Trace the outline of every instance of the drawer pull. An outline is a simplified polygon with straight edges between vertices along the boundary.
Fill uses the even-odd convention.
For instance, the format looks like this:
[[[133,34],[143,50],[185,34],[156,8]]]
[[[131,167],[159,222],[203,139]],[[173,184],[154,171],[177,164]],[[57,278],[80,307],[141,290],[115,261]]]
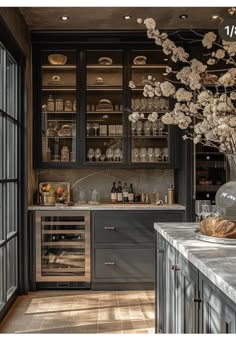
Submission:
[[[195,298],[192,300],[196,303],[201,303],[202,302],[201,298]]]
[[[115,265],[115,262],[104,262],[104,265]]]
[[[107,230],[115,230],[115,227],[113,226],[105,226],[104,229]]]

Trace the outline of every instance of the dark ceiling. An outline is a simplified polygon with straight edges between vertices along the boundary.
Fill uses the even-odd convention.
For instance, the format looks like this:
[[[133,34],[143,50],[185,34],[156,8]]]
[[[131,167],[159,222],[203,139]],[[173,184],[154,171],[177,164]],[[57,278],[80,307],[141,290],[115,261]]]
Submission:
[[[35,30],[110,30],[139,30],[145,28],[137,23],[137,18],[154,17],[157,21],[158,27],[162,29],[186,29],[190,28],[209,29],[217,29],[219,21],[211,19],[211,15],[215,14],[224,18],[229,17],[228,8],[224,7],[215,8],[211,7],[130,7],[18,7],[30,29]],[[69,21],[64,22],[59,18],[63,15],[69,16]],[[187,14],[188,18],[184,20],[178,17],[182,14]],[[124,20],[123,15],[130,15],[133,17],[129,20]]]

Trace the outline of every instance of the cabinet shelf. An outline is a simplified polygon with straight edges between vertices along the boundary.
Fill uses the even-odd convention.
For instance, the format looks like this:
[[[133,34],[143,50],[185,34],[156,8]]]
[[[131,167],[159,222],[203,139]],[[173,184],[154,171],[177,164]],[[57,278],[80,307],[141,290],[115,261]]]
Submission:
[[[44,87],[43,86],[42,91],[46,92],[55,91],[60,91],[71,92],[75,92],[76,90],[76,88],[68,87]]]
[[[77,114],[77,112],[73,111],[59,111],[61,112],[57,111],[52,111],[54,112],[42,112],[42,114]]]
[[[115,138],[122,138],[125,136],[86,136],[87,139],[100,139]]]
[[[101,111],[87,111],[86,114],[103,114],[101,115],[108,114],[123,114],[123,112],[121,111],[105,111],[99,112]]]
[[[215,192],[222,186],[220,185],[196,185],[196,187],[197,191],[202,192]]]
[[[76,69],[76,65],[42,65],[41,67],[42,69],[51,70],[57,69],[57,70],[61,69],[59,70],[72,70]]]
[[[83,272],[85,271],[84,267],[78,268],[68,268],[70,267],[66,268],[44,268],[44,266],[42,266],[42,270],[45,274],[46,272],[49,273],[70,273]]]
[[[123,91],[123,87],[117,86],[118,87],[112,86],[114,87],[110,86],[99,85],[95,85],[93,86],[89,86],[85,89],[88,91]]]
[[[85,230],[42,230],[42,234],[80,234],[85,232]]]
[[[61,246],[59,247],[64,246],[70,246],[68,247],[76,246],[78,248],[84,248],[85,246],[84,240],[83,242],[82,242],[78,240],[76,241],[63,241],[59,242],[61,241],[49,242],[42,242],[42,246],[55,246],[53,247]]]
[[[46,136],[41,136],[45,139],[73,139],[77,137],[75,136],[59,136],[61,137],[57,136],[52,136],[54,137]]]
[[[131,138],[136,139],[153,139],[164,138],[168,138],[168,134],[164,135],[150,136],[141,135],[143,136],[130,136]]]
[[[121,65],[99,65],[93,64],[95,65],[90,64],[92,65],[87,65],[86,68],[89,69],[109,70],[123,69],[123,66]]]
[[[151,65],[146,64],[144,65],[132,65],[131,68],[134,69],[141,69],[139,70],[146,69],[167,69],[165,68],[169,65],[159,65],[155,64]]]

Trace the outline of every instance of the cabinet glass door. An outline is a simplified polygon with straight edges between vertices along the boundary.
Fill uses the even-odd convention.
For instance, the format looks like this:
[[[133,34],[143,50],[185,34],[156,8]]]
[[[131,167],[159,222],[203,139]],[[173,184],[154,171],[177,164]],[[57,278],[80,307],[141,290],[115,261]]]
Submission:
[[[169,110],[169,103],[167,97],[145,97],[143,94],[144,86],[150,84],[154,80],[161,82],[165,81],[166,62],[158,51],[133,51],[131,54],[131,80],[135,83],[136,87],[131,90],[131,108],[132,112],[136,112],[143,113],[144,117],[134,123],[130,122],[131,146],[131,163],[167,163],[170,161],[169,150],[169,137],[168,126],[164,125],[161,119],[162,115]],[[153,122],[150,115],[155,111],[157,114],[157,119]],[[148,79],[150,74],[152,76],[152,80]]]
[[[76,123],[77,106],[76,101],[76,52],[72,51],[43,51],[41,54],[41,86],[42,124],[41,128],[42,144],[42,162],[76,162],[77,158],[76,139],[76,134],[78,129]]]
[[[91,164],[118,163],[123,163],[123,75],[123,55],[122,51],[113,50],[99,51],[94,50],[87,52],[86,58],[87,62],[86,69],[86,141],[86,161]]]
[[[37,226],[36,261],[37,269],[37,281],[58,281],[62,280],[83,281],[89,281],[90,273],[90,251],[89,216],[82,213],[76,216],[70,215],[60,216],[54,215],[49,215],[41,216],[38,220],[39,224]]]

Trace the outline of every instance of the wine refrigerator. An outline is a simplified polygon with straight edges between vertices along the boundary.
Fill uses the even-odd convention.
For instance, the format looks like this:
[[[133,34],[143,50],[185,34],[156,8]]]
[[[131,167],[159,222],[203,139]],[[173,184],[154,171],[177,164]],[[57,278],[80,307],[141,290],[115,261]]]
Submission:
[[[56,211],[36,211],[36,218],[36,282],[83,282],[90,283],[90,213],[86,211],[64,211],[58,210]]]

